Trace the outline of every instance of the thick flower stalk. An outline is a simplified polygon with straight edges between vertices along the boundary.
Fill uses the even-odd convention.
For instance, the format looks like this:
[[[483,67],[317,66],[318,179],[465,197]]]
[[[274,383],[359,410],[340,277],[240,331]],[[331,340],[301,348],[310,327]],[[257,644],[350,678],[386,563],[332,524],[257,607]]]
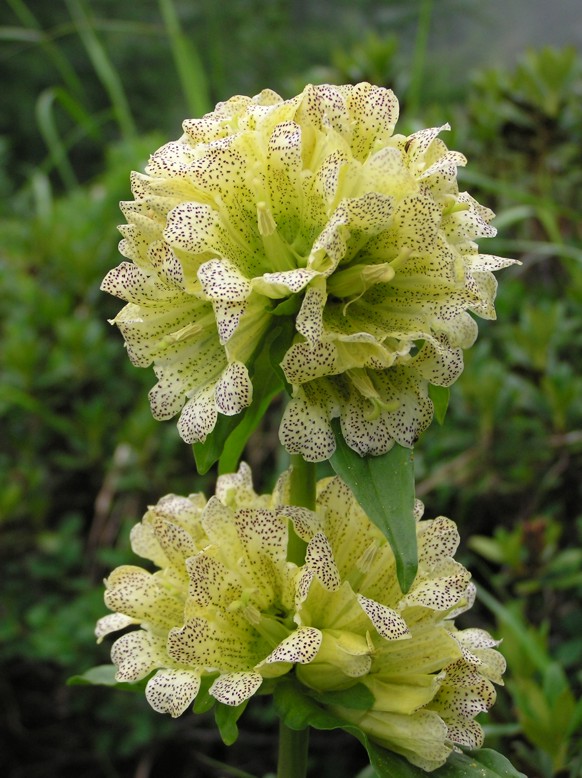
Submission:
[[[504,662],[493,639],[481,629],[457,630],[453,618],[471,606],[475,594],[468,571],[453,559],[459,541],[455,526],[449,519],[418,520],[419,571],[411,590],[404,596],[398,585],[393,554],[385,538],[362,511],[346,486],[337,478],[319,482],[316,511],[287,505],[289,476],[283,475],[272,495],[256,496],[248,467],[243,464],[236,475],[220,476],[214,498],[167,496],[148,512],[132,533],[132,548],[160,568],[153,574],[137,566],[121,566],[106,579],[106,605],[115,612],[98,621],[97,638],[129,626],[139,626],[116,640],[111,650],[119,681],[137,681],[150,675],[145,696],[156,710],[178,716],[193,703],[203,676],[211,676],[210,694],[225,705],[240,705],[262,687],[292,672],[307,694],[344,690],[364,683],[374,703],[366,710],[335,706],[330,710],[343,721],[357,725],[377,742],[428,771],[442,765],[455,746],[480,747],[483,734],[474,717],[492,704],[496,696],[491,680],[501,684]],[[286,561],[289,524],[307,544],[304,565]]]
[[[408,136],[394,133],[399,107],[393,92],[364,83],[353,86],[307,86],[303,93],[287,101],[267,89],[253,98],[235,96],[202,118],[184,121],[184,135],[153,154],[144,174],[132,174],[133,201],[121,204],[126,219],[120,251],[129,260],[107,274],[102,287],[128,302],[115,319],[123,334],[131,360],[140,367],[153,363],[158,382],[149,394],[155,418],[166,419],[180,413],[179,430],[185,442],[203,441],[214,430],[218,414],[237,415],[253,401],[252,368],[268,334],[287,319],[288,340],[278,345],[282,368],[292,395],[281,422],[280,437],[287,450],[313,462],[328,459],[336,447],[330,421],[339,417],[344,438],[360,455],[384,454],[395,442],[411,447],[433,417],[428,385],[449,386],[463,370],[462,351],[475,341],[477,327],[469,312],[493,319],[496,282],[491,272],[510,264],[508,260],[479,253],[475,239],[494,235],[491,212],[457,187],[456,171],[466,158],[448,149],[438,134],[448,126],[423,130]]]

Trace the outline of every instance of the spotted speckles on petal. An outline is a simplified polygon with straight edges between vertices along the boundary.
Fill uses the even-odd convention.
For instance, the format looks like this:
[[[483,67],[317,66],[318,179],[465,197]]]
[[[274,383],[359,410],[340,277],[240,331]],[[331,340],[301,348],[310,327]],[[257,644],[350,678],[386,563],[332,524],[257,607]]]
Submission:
[[[153,709],[160,713],[168,713],[175,718],[179,716],[189,708],[194,700],[200,688],[200,676],[192,671],[186,670],[164,669],[157,672],[147,683],[145,692],[146,698]]]
[[[460,540],[459,534],[455,524],[450,519],[441,516],[433,520],[425,521],[420,524],[418,533],[419,559],[426,568],[430,570],[443,559],[453,557],[458,547]]]
[[[440,713],[445,720],[449,717],[471,720],[480,713],[488,710],[496,700],[496,694],[494,686],[476,670],[472,668],[461,660],[446,668],[446,678],[430,707]]]
[[[170,211],[168,215],[166,228],[164,232],[164,238],[172,248],[192,254],[210,250],[217,252],[219,244],[216,234],[219,224],[219,216],[210,206],[193,202],[185,202]]]
[[[121,613],[112,613],[98,620],[95,630],[95,633],[98,643],[101,643],[104,637],[113,632],[119,631],[131,625],[139,623],[138,620]]]
[[[296,324],[297,331],[304,336],[307,342],[313,346],[320,340],[323,334],[323,311],[327,296],[324,289],[320,286],[312,286],[307,290],[300,310],[297,317]]]
[[[247,307],[246,303],[215,301],[213,307],[215,312],[219,337],[221,345],[225,345],[232,337],[236,331]]]
[[[502,642],[494,639],[485,630],[474,628],[455,632],[453,636],[461,646],[463,657],[467,663],[476,666],[482,675],[497,684],[503,685],[503,675],[506,669],[506,661],[503,655],[494,649]]]
[[[225,302],[240,302],[247,298],[251,289],[251,284],[232,262],[224,260],[212,260],[202,265],[198,271],[198,276],[201,282],[204,294],[212,301],[219,300]]]
[[[338,569],[333,557],[333,552],[328,540],[325,535],[321,533],[317,533],[309,542],[307,547],[305,559],[305,565],[312,570],[325,589],[329,591],[333,591],[339,588],[341,580]]]
[[[438,136],[447,126],[425,129],[408,137],[393,135],[399,104],[391,90],[362,83],[353,86],[308,85],[302,94],[287,101],[268,91],[253,98],[238,96],[218,105],[211,114],[184,122],[184,135],[153,154],[145,173],[132,175],[133,200],[121,204],[128,223],[122,226],[121,252],[128,260],[107,275],[102,288],[128,302],[116,318],[134,365],[145,367],[153,362],[159,381],[149,397],[157,419],[174,417],[190,399],[178,427],[187,442],[202,440],[214,429],[218,413],[240,413],[247,400],[223,396],[224,383],[217,389],[214,406],[202,404],[228,364],[239,362],[249,368],[277,315],[292,317],[287,343],[277,343],[295,399],[282,424],[281,439],[288,450],[316,462],[329,457],[333,447],[327,421],[341,414],[346,443],[364,456],[386,453],[394,441],[410,447],[433,418],[427,385],[449,386],[463,369],[461,350],[470,347],[478,334],[470,313],[493,319],[496,282],[491,272],[511,262],[478,254],[475,239],[494,235],[491,212],[457,187],[457,168],[466,162],[462,154],[449,150]],[[382,401],[377,405],[353,397],[361,390],[350,370],[366,367]],[[359,407],[355,414],[339,408],[337,393]],[[326,380],[298,399],[298,387],[321,378]],[[320,448],[310,441],[317,430],[323,440]],[[411,359],[413,347],[422,341],[425,347]]]
[[[167,650],[170,657],[176,662],[183,665],[213,667],[215,656],[214,646],[210,644],[212,640],[212,630],[204,619],[197,617],[189,620],[184,626],[174,628],[168,633],[167,644]]]
[[[172,624],[176,618],[180,618],[181,610],[180,602],[173,596],[167,593],[161,580],[156,576],[137,566],[124,565],[114,570],[106,580],[105,603],[110,609],[127,615],[140,621],[146,621],[161,625]]]
[[[451,560],[446,566],[442,565],[438,575],[430,579],[420,580],[403,599],[398,607],[402,608],[418,605],[437,611],[446,612],[456,606],[463,597],[469,583],[470,573],[463,567]]]
[[[96,632],[98,639],[115,630],[141,626],[113,643],[112,656],[119,680],[133,682],[155,673],[146,686],[146,696],[153,709],[177,717],[190,708],[204,676],[211,682],[210,695],[223,704],[239,706],[259,690],[264,679],[272,684],[291,671],[298,683],[320,692],[346,691],[356,682],[369,687],[374,703],[366,711],[331,707],[346,721],[353,720],[370,737],[429,771],[443,763],[454,744],[473,747],[481,742],[481,731],[473,718],[490,707],[496,698],[493,683],[501,682],[506,662],[496,649],[498,642],[482,629],[457,630],[452,617],[470,605],[474,592],[468,571],[452,558],[459,542],[455,526],[446,518],[421,521],[421,505],[416,510],[420,564],[414,584],[404,598],[399,588],[393,554],[381,532],[372,524],[346,485],[338,477],[325,479],[317,485],[314,510],[284,504],[289,497],[288,476],[282,478],[272,495],[256,495],[249,467],[241,464],[238,473],[219,476],[216,493],[207,503],[203,495],[167,496],[146,512],[134,545],[162,568],[153,574],[132,565],[119,568],[107,578],[106,602],[117,611],[99,621]],[[307,545],[303,566],[286,561],[289,521]]]
[[[357,598],[363,610],[370,619],[381,636],[389,640],[395,640],[410,637],[410,631],[404,619],[393,609],[359,594]]]
[[[300,385],[318,378],[338,372],[338,355],[336,346],[331,342],[301,342],[293,345],[287,352],[281,364],[283,370],[288,381],[293,384]]]
[[[291,294],[295,294],[301,291],[308,285],[311,280],[319,275],[317,272],[303,268],[289,271],[282,271],[271,273],[265,273],[261,276],[253,279],[252,284],[253,290],[269,298],[276,299],[285,297]]]
[[[236,706],[241,704],[252,697],[261,685],[263,679],[259,673],[253,672],[240,672],[234,673],[224,674],[217,678],[209,689],[209,693],[220,702],[232,706]]]
[[[478,749],[482,747],[484,742],[484,733],[482,728],[479,723],[474,720],[460,717],[458,718],[447,716],[446,720],[449,739],[458,746],[472,750]]]
[[[236,576],[226,568],[222,562],[205,553],[201,553],[185,561],[189,577],[189,585],[188,592],[191,599],[187,605],[187,609],[196,612],[197,606],[206,607],[213,603],[222,607],[230,605],[229,598],[233,600],[242,594],[242,587]]]
[[[330,458],[336,447],[334,434],[330,422],[330,415],[327,404],[308,397],[304,391],[299,391],[286,406],[281,423],[279,434],[280,440],[284,447],[291,453],[301,454],[306,461],[315,462],[324,461]]]
[[[245,462],[241,462],[237,473],[232,473],[220,475],[217,480],[215,493],[218,500],[220,500],[223,504],[232,506],[239,505],[251,504],[257,500],[257,496],[254,490],[253,485],[252,473],[250,467]]]
[[[399,115],[399,108],[398,101],[392,91],[365,83],[361,83],[354,86],[347,94],[346,99],[348,110],[354,119],[351,145],[354,155],[359,159],[363,159],[372,152],[387,143],[391,137]]]
[[[182,410],[178,424],[178,429],[181,437],[186,443],[203,442],[215,426],[218,412],[215,400],[215,385],[209,385],[194,395],[186,404]]]
[[[381,411],[375,418],[369,418],[370,403],[360,395],[354,392],[348,401],[342,404],[340,416],[342,434],[347,444],[361,456],[374,456],[384,454],[393,447],[395,438],[394,431],[394,412]],[[400,434],[400,443],[404,439]],[[407,445],[413,445],[409,441]]]
[[[416,162],[424,156],[434,139],[443,131],[450,130],[450,126],[446,124],[439,127],[429,128],[418,131],[408,137],[406,144],[406,150],[411,162]]]
[[[268,657],[264,660],[264,664],[278,663],[278,662],[306,664],[314,660],[319,650],[322,638],[322,634],[320,630],[312,627],[307,627],[298,629],[281,642]]]
[[[233,362],[226,369],[216,387],[215,396],[217,409],[222,413],[228,416],[235,415],[250,405],[252,398],[252,386],[246,366],[239,362]]]
[[[277,507],[277,513],[278,517],[289,518],[293,525],[294,530],[301,539],[308,541],[318,532],[322,532],[324,528],[324,523],[322,517],[318,514],[306,508],[288,505]]]
[[[101,290],[120,298],[137,302],[137,298],[147,299],[148,275],[135,265],[128,262],[122,262],[119,266],[109,271],[101,285]]]
[[[111,660],[117,666],[116,680],[123,682],[134,682],[143,679],[154,669],[165,664],[167,657],[165,651],[165,639],[145,630],[138,630],[124,635],[116,640],[111,649]]]

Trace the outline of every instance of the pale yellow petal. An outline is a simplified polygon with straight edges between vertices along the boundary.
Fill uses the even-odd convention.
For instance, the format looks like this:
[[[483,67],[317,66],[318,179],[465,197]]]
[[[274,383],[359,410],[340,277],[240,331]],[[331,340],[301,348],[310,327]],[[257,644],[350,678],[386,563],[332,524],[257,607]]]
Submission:
[[[158,671],[147,683],[145,692],[146,698],[153,709],[160,713],[168,713],[175,718],[185,712],[192,704],[200,687],[200,678],[198,674],[188,670],[164,669]]]
[[[241,672],[237,673],[222,674],[215,680],[209,690],[209,693],[216,699],[224,704],[235,706],[240,705],[254,695],[261,685],[263,678],[259,673],[253,672]]]

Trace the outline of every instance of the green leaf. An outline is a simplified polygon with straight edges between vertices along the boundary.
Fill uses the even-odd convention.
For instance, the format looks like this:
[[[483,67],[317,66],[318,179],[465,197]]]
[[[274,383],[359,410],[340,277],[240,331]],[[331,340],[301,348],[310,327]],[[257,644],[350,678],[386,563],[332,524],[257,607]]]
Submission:
[[[210,676],[202,676],[200,688],[194,702],[193,709],[194,713],[201,714],[210,710],[217,702],[215,698],[209,694],[209,690],[215,679],[216,675]]]
[[[367,710],[371,708],[374,702],[374,696],[367,686],[361,683],[358,683],[348,689],[318,693],[311,693],[314,699],[324,705],[337,705],[358,710]]]
[[[533,666],[544,674],[551,660],[547,651],[540,643],[539,636],[525,624],[522,616],[514,612],[494,598],[487,590],[478,585],[477,594],[479,599],[496,617],[499,623],[515,641],[527,659],[531,662]]]
[[[465,753],[455,753],[450,756],[445,765],[430,773],[431,778],[527,778],[524,774],[516,770],[507,759],[500,754],[490,749],[481,750]],[[427,774],[424,770],[409,763],[405,758],[372,743],[366,737],[364,744],[367,749],[370,760],[378,778],[426,778]]]
[[[271,315],[280,317],[285,316],[294,316],[300,309],[303,298],[303,294],[294,294],[279,303],[271,310]]]
[[[229,746],[235,743],[238,737],[238,729],[237,722],[247,706],[248,700],[237,706],[232,706],[217,702],[215,710],[215,720],[219,730],[222,739],[225,745]]]
[[[566,675],[562,667],[557,662],[553,662],[546,667],[543,679],[543,691],[550,704],[554,705],[559,697],[570,690]]]
[[[418,564],[416,530],[414,511],[415,494],[414,489],[413,452],[396,444],[387,454],[379,456],[361,457],[346,444],[340,430],[339,421],[333,420],[337,448],[330,461],[334,470],[351,489],[360,505],[389,541],[395,556],[398,580],[404,594],[408,591],[416,575]]]
[[[578,729],[582,727],[582,697],[576,704],[569,723],[567,734],[570,736],[574,734]]]
[[[76,685],[102,685],[113,686],[122,685],[115,679],[116,669],[115,665],[101,665],[89,669],[83,674],[73,676],[67,680],[67,685],[73,686]]]
[[[304,691],[303,687],[291,678],[287,677],[278,682],[274,694],[275,707],[284,724],[291,729],[299,730],[311,726],[320,730],[343,729],[358,739],[366,749],[374,772],[369,778],[427,778],[427,772],[411,763],[407,759],[372,742],[363,730],[356,726],[348,723],[320,706],[312,696]],[[523,774],[516,770],[507,759],[500,754],[490,749],[481,750],[464,753],[455,753],[450,756],[445,765],[430,773],[431,778],[528,778]],[[316,697],[322,701],[328,694],[320,694]]]
[[[275,689],[273,697],[276,710],[285,725],[294,730],[302,730],[309,726],[325,730],[343,727],[343,723],[341,719],[321,708],[314,699],[303,691],[303,687],[289,678],[285,678],[278,683]]]
[[[482,749],[475,751],[470,751],[466,753],[456,753],[450,756],[445,765],[432,773],[435,778],[489,778],[528,778],[524,774],[516,769],[506,757],[491,749]]]
[[[216,425],[211,433],[207,436],[205,442],[193,443],[193,451],[197,470],[203,476],[219,459],[225,447],[227,439],[233,431],[241,422],[240,416],[225,416],[219,413]]]
[[[278,325],[273,331],[273,335],[269,342],[269,355],[271,368],[279,378],[283,387],[290,397],[292,393],[292,387],[288,382],[284,373],[281,367],[281,363],[289,347],[293,340],[295,332],[295,323],[294,318],[282,318],[278,320]]]
[[[435,417],[439,425],[443,425],[446,415],[450,397],[450,391],[449,387],[443,387],[429,384],[428,390],[429,396],[433,404]]]
[[[233,472],[237,469],[238,463],[250,436],[257,427],[268,409],[274,397],[282,391],[283,385],[278,376],[273,370],[271,362],[271,349],[273,340],[277,338],[281,328],[277,327],[271,331],[254,363],[251,375],[253,387],[253,399],[251,404],[245,411],[240,422],[227,439],[222,453],[219,460],[219,473]]]
[[[119,682],[115,680],[116,667],[113,665],[101,665],[89,669],[85,673],[68,678],[66,682],[68,686],[87,685],[98,685],[112,687],[127,692],[143,694],[147,681],[147,679],[132,683],[128,682]]]
[[[339,717],[325,710],[291,678],[284,678],[277,684],[274,695],[275,708],[285,725],[291,729],[299,730],[311,726],[317,729],[326,730],[341,728],[348,732],[358,739],[367,750],[371,765],[377,778],[426,778],[427,774],[424,770],[412,764],[402,756],[379,746],[371,741],[363,730],[353,724],[348,724]],[[443,766],[430,773],[431,778],[527,778],[523,774],[516,770],[507,759],[500,754],[489,749],[482,749],[474,752],[452,754]],[[327,696],[322,694],[317,697],[321,699]]]

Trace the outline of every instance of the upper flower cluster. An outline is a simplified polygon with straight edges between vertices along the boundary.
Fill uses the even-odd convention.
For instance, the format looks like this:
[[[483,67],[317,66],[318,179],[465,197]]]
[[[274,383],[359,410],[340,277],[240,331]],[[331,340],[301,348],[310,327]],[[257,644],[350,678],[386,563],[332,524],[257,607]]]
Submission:
[[[467,161],[460,153],[448,150],[438,134],[446,127],[426,129],[408,136],[393,133],[400,109],[392,91],[362,83],[355,86],[311,86],[289,101],[268,90],[254,97],[233,97],[202,118],[184,121],[184,136],[158,150],[151,158],[144,174],[132,174],[133,201],[121,204],[128,223],[122,227],[121,253],[129,259],[107,275],[102,288],[129,302],[114,319],[122,331],[133,363],[140,366],[153,365],[159,381],[149,394],[154,415],[163,420],[180,412],[179,431],[186,442],[202,441],[214,428],[218,413],[236,415],[252,402],[252,367],[268,333],[283,316],[293,321],[281,366],[293,394],[282,419],[280,438],[286,448],[312,462],[330,458],[335,446],[330,420],[339,416],[344,440],[361,455],[385,453],[395,441],[410,447],[433,417],[427,385],[449,386],[462,371],[462,353],[476,338],[476,324],[467,311],[493,319],[496,282],[492,273],[511,261],[479,253],[475,239],[494,235],[491,212],[457,189],[456,170]]]
[[[292,671],[307,693],[343,690],[363,682],[375,700],[367,711],[338,706],[331,709],[344,721],[356,724],[375,740],[428,771],[442,765],[455,745],[480,747],[483,733],[473,718],[492,704],[496,695],[491,680],[501,684],[505,661],[495,649],[496,643],[483,629],[457,630],[452,619],[471,606],[475,592],[467,570],[452,559],[459,541],[454,523],[443,517],[430,521],[417,520],[419,571],[411,590],[404,596],[398,585],[393,554],[388,543],[338,478],[320,481],[315,512],[288,505],[288,474],[282,477],[272,495],[256,496],[248,467],[242,464],[237,474],[219,477],[215,496],[208,501],[201,495],[164,497],[131,532],[133,550],[159,567],[155,574],[136,566],[119,567],[107,578],[106,603],[113,613],[98,621],[97,638],[135,624],[141,627],[118,638],[111,649],[119,681],[137,681],[155,672],[146,685],[146,696],[153,708],[178,717],[195,699],[203,676],[211,676],[210,694],[223,703],[236,706],[251,697],[267,679],[276,679]],[[286,560],[289,523],[307,544],[305,562],[300,567]]]

